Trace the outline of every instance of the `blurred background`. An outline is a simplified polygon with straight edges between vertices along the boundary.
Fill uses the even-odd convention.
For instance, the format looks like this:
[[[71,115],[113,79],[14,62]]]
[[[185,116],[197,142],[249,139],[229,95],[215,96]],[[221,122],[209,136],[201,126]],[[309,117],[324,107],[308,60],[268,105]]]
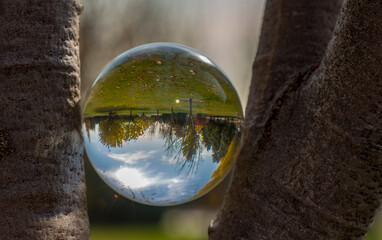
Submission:
[[[189,46],[198,50],[210,57],[222,68],[231,80],[239,94],[244,107],[246,103],[250,84],[251,70],[259,36],[264,0],[239,0],[235,1],[225,0],[114,0],[107,1],[97,0],[83,0],[84,10],[81,16],[81,41],[82,87],[83,93],[87,90],[107,63],[120,54],[129,49],[143,44],[155,42],[173,42]]]
[[[155,42],[173,42],[189,46],[202,52],[215,61],[225,72],[231,80],[239,95],[244,110],[246,105],[250,84],[252,66],[259,38],[263,8],[265,0],[189,0],[83,0],[84,10],[81,16],[80,40],[81,60],[82,96],[84,96],[97,76],[112,59],[127,50],[143,44]],[[97,175],[85,155],[85,163],[89,216],[91,224],[92,239],[97,240],[105,239],[112,240],[118,239],[139,240],[174,239],[207,239],[207,229],[210,222],[216,215],[223,201],[224,194],[228,186],[229,176],[216,188],[208,194],[197,200],[180,206],[166,207],[152,207],[139,204],[124,198],[109,188]],[[367,240],[382,240],[382,225],[377,223],[368,236]]]

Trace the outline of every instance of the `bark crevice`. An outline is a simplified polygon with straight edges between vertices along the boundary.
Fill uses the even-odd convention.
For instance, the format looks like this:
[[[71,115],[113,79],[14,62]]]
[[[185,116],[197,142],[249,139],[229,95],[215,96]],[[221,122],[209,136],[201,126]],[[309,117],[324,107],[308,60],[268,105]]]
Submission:
[[[375,49],[382,44],[381,13],[382,2],[374,1],[346,0],[329,45],[325,26],[335,23],[339,1],[302,1],[301,4],[317,4],[323,6],[335,6],[327,11],[326,24],[319,25],[325,29],[320,45],[320,55],[317,51],[312,58],[303,58],[319,41],[305,44],[306,49],[302,49],[301,62],[289,68],[282,54],[271,60],[278,59],[278,69],[267,70],[267,62],[271,57],[263,57],[263,52],[268,53],[269,45],[265,42],[259,50],[260,61],[254,65],[254,74],[249,101],[247,124],[250,123],[243,141],[234,170],[232,182],[225,199],[225,203],[216,220],[210,227],[210,239],[359,239],[364,236],[376,213],[380,206],[382,193],[382,154],[381,150],[382,128],[381,116],[382,112],[382,70],[380,66],[382,55],[380,51],[370,54],[370,49]],[[308,65],[309,60],[314,66],[311,71],[283,84],[298,69]],[[277,87],[270,86],[266,98],[257,98],[254,94],[259,92],[254,88],[259,84],[260,90],[264,88],[264,83],[271,84],[276,83]],[[259,115],[258,108],[263,102],[271,106]],[[293,54],[289,56],[288,45],[278,45],[286,48],[288,59],[295,59]],[[267,74],[273,74],[269,81],[265,81]],[[269,28],[265,27],[265,34],[269,34]],[[298,4],[292,0],[283,2]],[[301,39],[309,40],[304,34]],[[296,34],[292,31],[284,34]],[[288,41],[293,47],[294,41]],[[281,49],[276,54],[285,51]]]
[[[0,120],[0,131],[9,134],[6,140],[13,150],[5,160],[0,161],[0,232],[3,239],[89,239],[89,221],[86,210],[86,198],[83,161],[83,145],[80,132],[80,116],[79,105],[80,95],[79,50],[79,14],[81,10],[80,0],[53,0],[49,1],[37,0],[26,1],[20,0],[2,0],[0,4],[0,24],[0,34],[3,38],[0,42]]]
[[[9,136],[5,131],[0,129],[0,161],[1,161],[5,160],[8,155],[13,152],[13,148],[11,148],[10,143]]]

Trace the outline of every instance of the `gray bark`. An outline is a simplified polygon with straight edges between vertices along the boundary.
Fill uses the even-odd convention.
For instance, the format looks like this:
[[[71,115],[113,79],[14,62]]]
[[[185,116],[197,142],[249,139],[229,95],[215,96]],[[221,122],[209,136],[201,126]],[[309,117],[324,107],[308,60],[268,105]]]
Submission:
[[[381,203],[382,187],[382,29],[382,1],[354,0],[344,1],[334,32],[331,34],[340,5],[340,1],[325,0],[319,1],[269,0],[264,19],[261,42],[254,66],[254,75],[246,114],[245,137],[237,160],[233,179],[225,200],[225,204],[210,227],[210,239],[361,239],[367,231]],[[324,53],[330,34],[331,39]],[[281,27],[288,27],[283,32]]]
[[[89,226],[87,214],[82,156],[83,148],[80,133],[80,119],[79,102],[80,96],[79,57],[79,17],[81,6],[79,0],[53,0],[49,1],[37,0],[1,0],[0,5],[0,161],[0,239],[89,239]]]

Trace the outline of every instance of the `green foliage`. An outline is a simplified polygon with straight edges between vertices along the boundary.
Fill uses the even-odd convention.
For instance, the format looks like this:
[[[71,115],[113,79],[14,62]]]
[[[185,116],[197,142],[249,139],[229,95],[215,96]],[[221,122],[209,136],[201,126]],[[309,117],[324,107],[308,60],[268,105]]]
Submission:
[[[123,140],[128,141],[135,139],[144,134],[145,130],[153,123],[153,119],[142,117],[131,118],[129,121],[127,121],[118,117],[109,117],[99,123],[99,130],[100,142],[104,145],[108,147],[122,147]]]
[[[125,136],[125,134],[123,126],[124,124],[122,119],[119,119],[109,118],[105,120],[104,120],[99,123],[99,131],[100,141],[106,146],[110,148],[111,147],[122,147],[122,140]]]
[[[99,123],[99,133],[100,141],[105,147],[112,148],[122,147],[123,141],[127,142],[132,140],[136,140],[146,132],[149,134],[154,134],[158,126],[161,137],[166,141],[166,150],[169,155],[174,155],[174,160],[178,166],[178,171],[182,171],[186,165],[190,173],[197,169],[199,161],[203,160],[201,156],[202,146],[206,147],[206,150],[211,151],[212,161],[218,163],[225,156],[232,141],[238,130],[236,124],[228,119],[215,119],[211,117],[200,116],[188,116],[183,119],[171,114],[146,117],[147,116],[115,116],[111,117],[112,113],[110,111],[109,116],[105,116]],[[87,121],[90,129],[90,118]]]
[[[381,211],[378,217],[377,217],[375,222],[369,231],[364,240],[382,240],[382,213]]]
[[[214,162],[218,162],[224,157],[231,142],[237,131],[237,129],[235,125],[226,121],[216,120],[210,120],[206,126],[202,130],[202,134],[203,138],[202,141],[207,150],[212,149],[212,158]]]
[[[184,157],[185,155],[186,161],[194,161],[197,154],[198,149],[200,149],[200,140],[199,142],[200,137],[195,127],[195,125],[192,119],[190,119],[187,124],[185,131],[185,136],[182,141],[182,153]]]

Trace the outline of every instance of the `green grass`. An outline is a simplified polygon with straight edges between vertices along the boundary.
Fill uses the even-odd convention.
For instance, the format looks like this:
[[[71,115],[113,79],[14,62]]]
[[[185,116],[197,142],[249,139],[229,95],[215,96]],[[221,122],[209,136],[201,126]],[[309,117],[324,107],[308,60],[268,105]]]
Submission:
[[[85,116],[103,115],[111,111],[121,114],[129,114],[131,109],[134,114],[147,113],[156,113],[157,109],[162,113],[170,113],[173,106],[175,112],[189,112],[189,104],[188,99],[193,99],[192,108],[194,113],[203,113],[212,116],[242,116],[242,110],[239,99],[230,82],[225,76],[212,66],[198,61],[185,58],[163,55],[157,55],[146,58],[131,60],[121,65],[115,67],[107,74],[106,74],[94,85],[85,105]],[[176,103],[176,99],[180,99],[180,103]]]
[[[364,240],[382,240],[382,213],[380,213],[376,221],[369,231],[367,235]]]
[[[91,240],[203,240],[202,238],[198,239],[199,238],[172,237],[166,234],[159,226],[155,225],[139,225],[135,226],[107,225],[99,225],[93,226],[92,224],[91,229]],[[382,240],[382,229],[381,222],[371,229],[367,236],[366,236],[365,240]]]
[[[95,226],[91,225],[91,240],[168,240],[202,240],[202,239],[175,237],[174,238],[166,234],[159,226],[155,225],[148,225],[126,226],[121,226],[115,225],[111,226],[107,225],[101,225]]]

